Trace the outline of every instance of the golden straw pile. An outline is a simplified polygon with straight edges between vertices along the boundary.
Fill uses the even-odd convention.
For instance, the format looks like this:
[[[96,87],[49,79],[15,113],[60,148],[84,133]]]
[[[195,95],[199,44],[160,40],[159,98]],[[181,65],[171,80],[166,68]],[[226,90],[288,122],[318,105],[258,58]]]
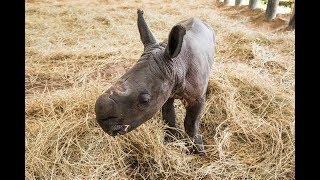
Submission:
[[[26,156],[26,179],[216,179],[294,179],[295,138],[294,134],[295,122],[294,110],[295,80],[294,61],[295,57],[294,44],[295,38],[294,31],[282,31],[255,26],[255,22],[244,14],[230,17],[220,4],[209,0],[196,1],[186,0],[126,1],[106,0],[42,1],[26,1],[26,19],[25,23],[26,41],[26,76],[25,80],[26,106],[25,112],[26,116],[25,148]],[[158,41],[165,39],[174,24],[192,16],[198,17],[212,26],[216,33],[216,46],[215,61],[211,73],[207,95],[207,100],[203,111],[200,131],[203,135],[205,146],[207,151],[205,155],[189,155],[183,140],[179,139],[169,143],[164,142],[164,126],[160,111],[149,121],[128,134],[114,138],[104,133],[95,121],[94,106],[96,98],[133,65],[139,58],[143,50],[136,23],[136,11],[139,7],[144,10],[146,20]],[[178,99],[175,103],[179,127],[183,130],[183,120],[185,111]],[[284,15],[286,24],[290,18]],[[229,7],[230,12],[237,10]]]

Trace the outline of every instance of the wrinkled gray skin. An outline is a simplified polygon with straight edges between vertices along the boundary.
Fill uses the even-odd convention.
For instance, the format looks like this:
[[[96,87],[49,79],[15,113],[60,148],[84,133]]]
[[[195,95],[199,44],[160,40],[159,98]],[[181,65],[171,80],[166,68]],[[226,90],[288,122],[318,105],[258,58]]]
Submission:
[[[141,40],[144,46],[144,51],[137,63],[127,72],[111,87],[97,99],[95,106],[96,120],[103,130],[111,136],[115,136],[119,134],[125,134],[133,130],[151,118],[157,112],[162,108],[162,113],[164,121],[171,127],[176,127],[174,104],[173,106],[174,99],[181,99],[186,109],[186,114],[184,122],[185,131],[195,144],[191,149],[193,153],[200,153],[204,152],[203,142],[199,130],[200,114],[205,102],[205,98],[208,82],[210,69],[213,63],[214,55],[214,32],[211,27],[196,18],[191,18],[180,22],[172,28],[167,42],[158,43],[149,29],[144,19],[142,10],[137,10],[138,18],[137,22]],[[177,131],[172,128],[166,130],[173,135],[177,135]]]

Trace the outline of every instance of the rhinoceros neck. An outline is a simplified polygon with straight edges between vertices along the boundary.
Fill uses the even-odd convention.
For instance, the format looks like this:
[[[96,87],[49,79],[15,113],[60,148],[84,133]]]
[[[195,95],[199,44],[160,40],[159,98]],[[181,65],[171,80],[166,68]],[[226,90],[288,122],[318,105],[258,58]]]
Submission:
[[[144,52],[144,55],[147,55],[152,56],[152,61],[149,60],[149,66],[153,69],[154,73],[159,75],[159,78],[164,79],[162,80],[166,81],[170,84],[172,91],[171,95],[172,94],[176,94],[174,93],[183,89],[184,79],[185,74],[186,70],[185,63],[179,58],[171,59],[166,55],[165,51],[165,47],[161,46],[163,47],[158,46],[158,48],[154,49],[151,51]]]
[[[186,63],[183,63],[183,62],[180,57],[179,59],[178,57],[173,59],[169,58],[170,57],[166,55],[165,51],[161,51],[161,53],[155,57],[156,62],[158,65],[159,69],[161,69],[161,73],[162,72],[168,80],[169,78],[172,85],[172,94],[174,94],[179,91],[182,90],[183,92],[184,82],[184,78],[186,70]]]

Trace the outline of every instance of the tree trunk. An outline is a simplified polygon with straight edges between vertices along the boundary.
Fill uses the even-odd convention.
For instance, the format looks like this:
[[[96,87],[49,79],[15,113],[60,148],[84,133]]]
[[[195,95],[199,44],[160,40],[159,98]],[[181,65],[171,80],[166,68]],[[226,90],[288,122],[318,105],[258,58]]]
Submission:
[[[256,8],[257,8],[258,4],[258,0],[249,0],[249,8],[252,10]]]
[[[230,0],[224,0],[224,4],[226,5],[230,5]]]
[[[279,0],[268,0],[266,12],[266,20],[269,21],[273,20],[276,17],[278,4],[279,4]]]
[[[295,29],[295,4],[293,10],[291,17],[291,18],[289,22],[289,28],[291,29]]]
[[[243,0],[235,0],[235,6],[240,6],[243,2]]]

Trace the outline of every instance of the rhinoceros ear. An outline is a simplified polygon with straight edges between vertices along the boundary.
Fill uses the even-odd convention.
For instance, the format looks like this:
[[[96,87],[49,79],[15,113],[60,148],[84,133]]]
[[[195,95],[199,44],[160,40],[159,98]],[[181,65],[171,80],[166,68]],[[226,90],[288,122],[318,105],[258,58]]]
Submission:
[[[186,30],[183,26],[179,25],[175,25],[171,30],[170,35],[169,33],[168,43],[166,47],[166,52],[170,58],[175,58],[180,52],[182,47],[183,39],[184,35],[186,34]]]

